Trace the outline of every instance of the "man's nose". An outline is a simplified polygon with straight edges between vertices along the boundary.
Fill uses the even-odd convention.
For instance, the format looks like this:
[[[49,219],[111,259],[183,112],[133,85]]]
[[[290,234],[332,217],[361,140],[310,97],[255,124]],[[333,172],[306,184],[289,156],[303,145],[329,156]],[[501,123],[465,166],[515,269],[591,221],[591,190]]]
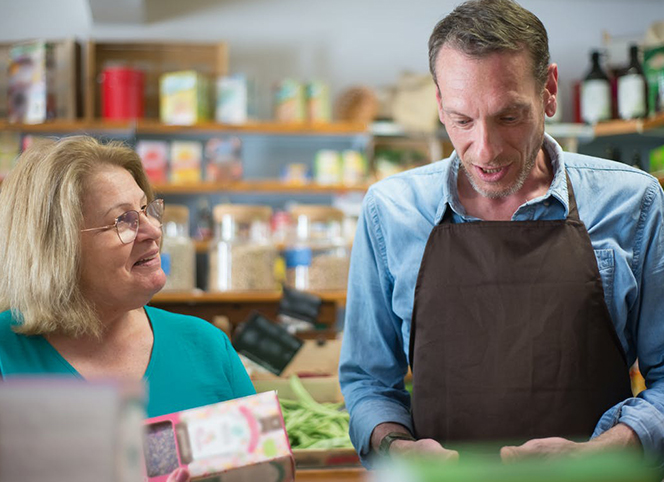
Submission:
[[[486,122],[479,122],[475,130],[473,143],[474,145],[474,158],[481,164],[488,164],[490,163],[499,156],[502,150],[502,140],[497,128]]]

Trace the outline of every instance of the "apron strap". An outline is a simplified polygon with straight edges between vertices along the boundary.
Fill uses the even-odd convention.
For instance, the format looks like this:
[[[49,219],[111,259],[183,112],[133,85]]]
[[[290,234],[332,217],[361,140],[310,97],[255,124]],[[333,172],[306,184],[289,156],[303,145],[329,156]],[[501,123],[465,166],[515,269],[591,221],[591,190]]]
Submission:
[[[568,218],[575,221],[580,221],[578,210],[573,188],[567,172],[565,172],[568,196],[569,211]],[[440,224],[453,224],[453,210],[449,202],[446,206],[444,214],[439,223]]]

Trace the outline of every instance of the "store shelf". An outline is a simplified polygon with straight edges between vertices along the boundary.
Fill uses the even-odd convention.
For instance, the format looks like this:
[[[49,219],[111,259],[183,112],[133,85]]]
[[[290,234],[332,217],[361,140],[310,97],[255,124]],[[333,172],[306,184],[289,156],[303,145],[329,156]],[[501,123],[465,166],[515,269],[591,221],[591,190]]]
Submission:
[[[610,136],[632,134],[642,134],[657,130],[658,134],[661,129],[664,134],[664,113],[660,113],[655,117],[647,119],[621,120],[615,120],[599,123],[594,126],[594,132],[596,137]]]
[[[369,186],[368,184],[355,185],[323,185],[314,183],[304,184],[294,184],[286,183],[275,180],[262,180],[258,181],[242,181],[223,183],[206,182],[186,184],[156,184],[152,187],[160,194],[194,194],[223,192],[246,193],[255,193],[259,192],[272,193],[313,193],[328,194],[352,192],[363,192],[367,190]]]
[[[154,296],[150,302],[159,304],[178,303],[193,303],[197,304],[204,303],[264,303],[277,302],[281,299],[282,295],[281,291],[217,292],[213,293],[200,291],[192,292],[182,292],[160,293]],[[340,303],[345,303],[346,299],[346,291],[321,291],[312,293],[321,298],[323,302]]]
[[[0,120],[0,130],[9,130],[30,133],[79,133],[93,131],[126,131],[139,135],[169,135],[202,132],[226,132],[264,134],[283,135],[339,135],[368,134],[368,129],[365,124],[357,123],[335,123],[315,124],[303,123],[257,122],[242,124],[222,124],[211,122],[192,125],[166,125],[154,120],[122,121],[88,120],[67,121],[55,120],[40,124],[18,124]]]
[[[210,122],[188,126],[176,125],[166,125],[157,121],[139,120],[136,125],[137,134],[151,134],[155,135],[191,132],[228,132],[285,135],[341,135],[364,134],[369,133],[366,124],[341,122],[327,123],[289,123],[265,121],[259,122],[251,122],[243,124],[222,124]]]

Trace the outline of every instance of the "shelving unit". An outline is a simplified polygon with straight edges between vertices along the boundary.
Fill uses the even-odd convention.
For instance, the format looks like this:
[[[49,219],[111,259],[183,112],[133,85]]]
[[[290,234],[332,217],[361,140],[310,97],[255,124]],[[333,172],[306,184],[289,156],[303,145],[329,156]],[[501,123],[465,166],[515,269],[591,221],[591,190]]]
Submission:
[[[155,295],[149,304],[171,311],[199,317],[217,325],[220,318],[235,328],[238,324],[246,320],[252,312],[258,311],[270,319],[277,319],[278,309],[281,296],[281,291],[220,292],[212,293],[198,290],[194,292],[168,292]],[[302,338],[326,338],[331,339],[336,337],[335,327],[338,310],[345,306],[346,298],[345,291],[323,291],[314,293],[322,299],[318,320],[319,325],[315,330],[299,333]]]

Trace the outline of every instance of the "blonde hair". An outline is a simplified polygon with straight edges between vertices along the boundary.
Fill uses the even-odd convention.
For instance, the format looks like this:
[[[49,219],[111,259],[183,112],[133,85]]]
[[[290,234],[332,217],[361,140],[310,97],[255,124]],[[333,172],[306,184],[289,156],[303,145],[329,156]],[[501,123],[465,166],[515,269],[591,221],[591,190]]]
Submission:
[[[82,294],[80,284],[81,255],[82,201],[88,178],[104,166],[111,165],[122,167],[130,173],[151,202],[153,194],[139,157],[132,149],[119,142],[101,143],[93,138],[85,136],[74,136],[55,141],[40,141],[25,151],[19,158],[16,166],[3,183],[0,190],[0,264],[3,272],[0,278],[0,311],[10,309],[19,322],[14,331],[27,335],[58,333],[76,337],[84,335],[101,336],[102,326],[93,306]]]

